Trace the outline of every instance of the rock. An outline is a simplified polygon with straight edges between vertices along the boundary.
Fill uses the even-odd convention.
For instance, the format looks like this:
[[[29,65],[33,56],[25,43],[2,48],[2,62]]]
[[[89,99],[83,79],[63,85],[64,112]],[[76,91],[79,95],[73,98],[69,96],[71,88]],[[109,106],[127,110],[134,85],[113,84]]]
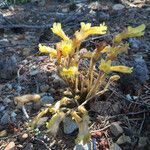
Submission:
[[[23,142],[30,136],[26,133],[22,134],[20,137],[19,135],[19,139],[22,143]]]
[[[0,113],[1,113],[5,110],[6,106],[4,106],[1,102],[0,105]]]
[[[17,60],[15,55],[8,57],[3,57],[1,58],[0,56],[0,80],[2,79],[9,80],[14,78],[17,74],[17,69],[18,71],[17,64]]]
[[[16,122],[16,118],[17,114],[13,111],[10,116],[11,116],[11,118],[12,122]]]
[[[74,122],[70,116],[69,116],[65,118],[63,122],[63,130],[65,134],[71,134],[72,133],[78,128],[75,122],[75,120]]]
[[[122,137],[121,135],[116,142],[118,145],[127,144],[131,144],[131,138],[129,136],[125,136],[123,133]]]
[[[116,4],[113,6],[113,10],[118,11],[122,10],[126,7],[124,5],[120,4]]]
[[[44,96],[41,98],[41,103],[44,104],[52,104],[54,102],[54,98],[51,96],[46,96],[48,95]]]
[[[148,144],[147,141],[148,143],[148,138],[146,137],[140,137],[138,141],[138,146],[139,148],[143,148]]]
[[[41,92],[43,92],[43,93],[48,91],[50,87],[48,84],[43,84],[45,85],[41,85],[40,88]]]
[[[38,74],[42,72],[38,69],[31,69],[30,71],[30,75],[33,76],[37,75]]]
[[[8,112],[5,112],[1,119],[0,124],[4,124],[3,125],[7,124],[11,122],[11,120],[10,116]]]
[[[54,85],[58,88],[57,86],[62,87],[66,86],[66,84],[63,80],[63,79],[60,78],[57,74],[53,74],[52,76]]]
[[[69,12],[69,8],[63,8],[62,11],[64,13],[68,13]]]
[[[23,48],[21,52],[22,55],[25,56],[25,57],[30,55],[31,50],[28,48]]]
[[[97,11],[96,14],[98,20],[102,22],[103,21],[108,21],[110,19],[110,15],[107,13],[99,11]]]
[[[6,130],[2,130],[1,132],[0,130],[0,137],[6,137],[7,135],[7,131]]]
[[[15,143],[14,142],[10,142],[5,148],[4,150],[17,150],[16,147]]]
[[[75,146],[73,149],[74,150],[92,150],[91,145],[93,144],[89,143],[84,144],[80,143],[76,145]]]
[[[118,122],[115,122],[111,124],[110,128],[110,132],[116,137],[120,136],[123,132],[123,130],[121,126],[120,126]]]
[[[111,145],[110,144],[110,149],[108,150],[122,150],[118,144],[114,143]]]
[[[34,148],[33,144],[31,143],[27,143],[27,144],[23,150],[33,150]]]
[[[137,38],[129,38],[129,44],[130,44],[132,48],[137,48],[138,49],[140,47],[141,43]]]

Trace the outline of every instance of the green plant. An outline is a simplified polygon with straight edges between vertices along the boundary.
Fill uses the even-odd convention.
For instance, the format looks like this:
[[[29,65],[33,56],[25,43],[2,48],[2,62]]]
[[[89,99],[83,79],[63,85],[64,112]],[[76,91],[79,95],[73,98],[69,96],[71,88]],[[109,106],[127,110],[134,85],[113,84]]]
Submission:
[[[56,49],[39,44],[39,48],[40,52],[49,54],[51,59],[56,59],[57,72],[60,77],[67,83],[69,87],[68,91],[64,91],[64,97],[53,105],[49,107],[44,109],[33,119],[32,124],[32,128],[37,123],[42,116],[49,112],[53,115],[47,123],[46,121],[46,126],[51,133],[56,134],[58,129],[59,125],[64,118],[69,115],[75,120],[78,126],[79,130],[78,136],[75,142],[81,142],[86,143],[90,138],[90,133],[88,128],[90,121],[89,117],[88,112],[85,107],[85,103],[86,104],[96,96],[99,96],[105,93],[108,89],[111,83],[119,79],[121,77],[118,75],[111,75],[112,72],[132,73],[133,68],[128,67],[124,66],[113,66],[112,61],[116,60],[118,55],[123,52],[126,52],[129,46],[124,40],[130,37],[136,37],[144,35],[145,25],[143,24],[135,28],[129,27],[121,33],[118,34],[113,37],[112,45],[107,45],[106,42],[101,42],[92,53],[86,49],[82,52],[80,48],[81,43],[89,36],[95,34],[101,35],[106,33],[107,27],[104,23],[97,26],[91,27],[90,23],[86,24],[82,22],[81,25],[81,29],[78,31],[76,31],[72,39],[65,34],[62,29],[60,23],[54,23],[52,29],[53,32],[63,39],[56,44]],[[85,59],[89,59],[89,64],[88,69],[83,67],[82,63]],[[99,72],[95,71],[95,65],[100,59]],[[106,83],[106,78],[109,74],[109,79]]]

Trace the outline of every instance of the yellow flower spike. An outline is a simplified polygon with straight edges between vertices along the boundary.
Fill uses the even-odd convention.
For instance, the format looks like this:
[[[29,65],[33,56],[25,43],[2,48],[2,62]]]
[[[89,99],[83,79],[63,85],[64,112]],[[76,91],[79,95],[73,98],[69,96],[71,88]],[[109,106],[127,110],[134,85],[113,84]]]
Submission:
[[[124,31],[123,32],[118,34],[114,36],[113,41],[117,43],[121,42],[122,40],[128,38],[132,37],[136,37],[143,36],[144,35],[144,31],[146,27],[145,24],[141,24],[143,25],[140,25],[134,28],[130,26]]]
[[[99,26],[91,27],[86,33],[89,37],[89,35],[100,34],[106,34],[107,29],[107,25],[106,27],[104,22],[103,24],[100,24]]]
[[[101,63],[99,67],[100,70],[106,73],[107,73],[111,72],[111,68],[110,70],[111,64],[111,60],[106,61],[103,59],[102,58]]]
[[[107,58],[111,60],[113,60],[117,58],[118,54],[122,53],[127,51],[129,47],[129,44],[125,43],[127,44],[123,44],[118,46],[110,47],[108,51],[106,52],[107,54]]]
[[[71,114],[72,118],[75,119],[75,120],[77,124],[81,122],[82,120],[82,118],[78,115],[76,111],[72,111]]]
[[[62,54],[65,58],[67,56],[72,52],[73,48],[73,44],[72,40],[68,40],[66,41],[62,41],[58,44],[59,48],[62,53]]]
[[[90,29],[91,27],[91,23],[84,24],[86,23],[82,22],[81,22],[80,26],[81,24],[81,31],[86,31]]]
[[[143,25],[140,25],[134,28],[130,26],[128,28],[128,37],[136,37],[143,36],[144,35],[144,31],[146,27],[145,24],[141,24]]]
[[[50,47],[49,47],[39,44],[39,51],[43,53],[49,53],[51,58],[53,58],[57,56],[57,51],[54,49]]]
[[[133,67],[119,66],[112,66],[110,67],[111,71],[114,71],[124,73],[132,73],[133,69]]]
[[[63,76],[70,77],[75,77],[75,76],[78,72],[78,68],[74,66],[72,67],[68,68],[70,69],[63,68],[61,72],[59,73]]]
[[[87,23],[88,24],[82,23],[81,24],[81,30],[80,31],[76,31],[75,34],[76,41],[75,39],[75,41],[76,45],[80,45],[80,43],[88,37],[88,36],[96,34],[105,34],[107,30],[107,26],[105,26],[105,23],[98,25],[100,26],[91,27],[91,24]]]
[[[52,29],[51,27],[52,32],[59,36],[64,40],[69,40],[69,38],[64,32],[61,27],[61,23],[54,23]]]

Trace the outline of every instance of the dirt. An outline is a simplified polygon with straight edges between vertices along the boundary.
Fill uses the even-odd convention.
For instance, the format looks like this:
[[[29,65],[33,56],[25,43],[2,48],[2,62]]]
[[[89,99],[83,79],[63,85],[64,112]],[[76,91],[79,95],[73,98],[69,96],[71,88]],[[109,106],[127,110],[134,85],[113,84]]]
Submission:
[[[54,43],[59,39],[51,32],[50,28],[54,21],[61,22],[64,30],[70,37],[74,31],[79,29],[79,22],[89,22],[96,25],[104,21],[108,27],[108,32],[106,36],[96,37],[98,38],[92,37],[82,45],[90,48],[94,47],[94,43],[105,40],[109,43],[112,38],[112,34],[120,32],[127,26],[136,26],[144,23],[146,26],[145,35],[140,38],[136,38],[137,41],[131,42],[128,54],[123,55],[123,59],[118,59],[124,64],[128,64],[136,54],[142,56],[149,71],[150,68],[150,57],[149,53],[150,49],[150,26],[149,22],[150,18],[150,8],[147,3],[145,4],[141,3],[133,4],[137,7],[132,7],[123,3],[121,4],[125,6],[124,10],[114,11],[113,6],[117,3],[114,1],[100,1],[100,3],[84,1],[77,2],[74,5],[68,2],[49,1],[44,4],[32,3],[21,5],[12,5],[7,9],[0,9],[0,13],[4,15],[4,19],[0,26],[0,94],[0,120],[7,112],[8,114],[5,125],[0,123],[0,150],[6,148],[9,143],[14,142],[15,144],[14,149],[26,150],[29,149],[33,150],[50,149],[58,150],[65,149],[72,149],[75,145],[74,140],[77,134],[76,131],[70,135],[65,135],[61,126],[56,137],[45,133],[45,127],[42,126],[40,131],[36,130],[29,130],[27,123],[30,120],[27,120],[21,110],[17,109],[13,99],[15,96],[33,93],[42,93],[40,87],[43,85],[49,85],[49,89],[45,92],[50,95],[56,100],[60,99],[64,90],[67,86],[55,80],[53,76],[56,72],[56,68],[54,62],[50,60],[48,56],[43,55],[38,52],[38,44],[43,43],[47,45],[54,46]],[[89,113],[91,117],[91,131],[94,132],[91,140],[97,147],[97,149],[104,150],[109,149],[113,143],[116,143],[119,138],[111,134],[110,127],[113,122],[118,122],[123,130],[123,133],[131,139],[131,143],[125,142],[119,145],[123,150],[132,150],[134,149],[145,150],[149,147],[148,143],[150,134],[150,120],[149,116],[150,100],[150,82],[148,80],[140,86],[140,92],[137,99],[135,100],[127,98],[124,90],[126,90],[133,96],[126,87],[122,90],[120,83],[117,83],[111,86],[109,91],[102,97],[94,99],[89,105]],[[42,107],[34,103],[31,103],[25,107],[31,119],[36,116]],[[146,138],[146,144],[141,145],[140,140]],[[16,62],[10,60],[12,56],[15,57]],[[28,136],[26,138],[22,137],[25,132]],[[7,67],[9,63],[11,67]],[[137,80],[132,84],[136,84]],[[127,86],[131,83],[130,81]]]

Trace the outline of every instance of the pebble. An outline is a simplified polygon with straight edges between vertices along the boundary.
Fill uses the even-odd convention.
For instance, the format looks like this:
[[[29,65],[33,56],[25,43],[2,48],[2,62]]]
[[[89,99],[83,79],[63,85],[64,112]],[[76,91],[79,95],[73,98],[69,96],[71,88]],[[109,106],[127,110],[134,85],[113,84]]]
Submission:
[[[27,143],[27,144],[23,150],[33,150],[34,147],[32,143]]]
[[[63,130],[65,134],[71,134],[72,133],[78,128],[75,122],[75,120],[74,122],[70,116],[69,116],[65,118],[63,122]]]
[[[25,141],[28,137],[28,135],[29,134],[26,133],[22,134],[19,138],[19,139],[21,142]]]
[[[16,147],[15,143],[14,142],[10,142],[5,148],[4,150],[17,150]]]
[[[122,150],[120,146],[118,144],[114,143],[111,145],[110,146],[110,150]]]
[[[120,4],[116,4],[113,6],[113,10],[118,11],[122,10],[126,7],[124,5]]]
[[[129,136],[125,136],[123,133],[122,137],[121,135],[116,142],[118,145],[127,144],[131,144],[131,138]]]
[[[0,104],[0,113],[4,111],[6,106],[4,106],[1,102]]]
[[[3,55],[2,59],[0,56],[0,81],[2,77],[2,79],[10,80],[14,78],[17,74],[18,67],[17,66],[17,59],[15,55],[8,57],[4,57]]]
[[[29,48],[26,48],[22,49],[22,53],[21,51],[22,55],[23,56],[29,56],[30,54],[30,49]]]
[[[110,19],[110,15],[107,13],[99,11],[97,11],[97,19],[100,21],[108,21]]]
[[[41,85],[40,88],[41,92],[43,92],[43,93],[48,91],[50,87],[48,84],[44,84],[46,85]]]
[[[6,137],[7,135],[7,131],[6,130],[2,130],[1,132],[0,130],[0,137]]]
[[[121,126],[120,126],[118,122],[115,122],[111,124],[110,128],[110,132],[116,137],[120,136],[123,132],[123,130]]]
[[[11,120],[10,116],[8,112],[5,112],[0,121],[0,124],[4,124],[3,125],[7,124],[11,122]]]
[[[129,38],[129,44],[130,44],[132,48],[137,48],[138,49],[140,47],[141,43],[137,38]]]
[[[141,148],[145,147],[147,144],[148,138],[146,137],[140,137],[138,143],[138,147]]]
[[[76,145],[75,146],[73,149],[74,150],[92,150],[91,145],[92,145],[91,142],[89,143],[84,144],[80,143]]]
[[[54,102],[54,98],[51,96],[46,96],[48,95],[44,96],[41,98],[41,103],[44,104],[52,104]]]

